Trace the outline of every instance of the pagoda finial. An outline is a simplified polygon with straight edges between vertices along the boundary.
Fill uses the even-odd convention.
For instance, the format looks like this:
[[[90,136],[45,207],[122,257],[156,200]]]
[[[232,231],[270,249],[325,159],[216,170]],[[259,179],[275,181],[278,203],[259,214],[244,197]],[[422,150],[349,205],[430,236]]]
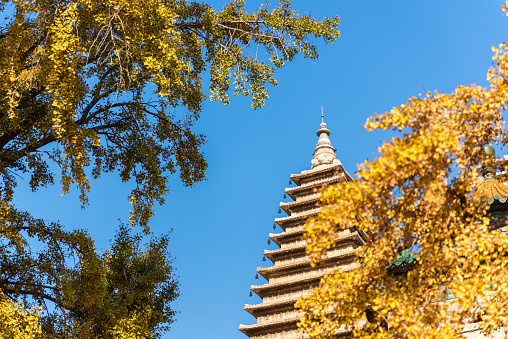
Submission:
[[[330,132],[331,131],[327,129],[327,125],[324,121],[323,106],[322,109],[322,115],[321,113],[322,123],[320,124],[320,128],[316,133],[319,137],[319,139],[314,152],[312,162],[312,168],[314,168],[321,165],[340,164],[340,162],[337,158],[335,154],[335,150],[332,145],[329,139]]]

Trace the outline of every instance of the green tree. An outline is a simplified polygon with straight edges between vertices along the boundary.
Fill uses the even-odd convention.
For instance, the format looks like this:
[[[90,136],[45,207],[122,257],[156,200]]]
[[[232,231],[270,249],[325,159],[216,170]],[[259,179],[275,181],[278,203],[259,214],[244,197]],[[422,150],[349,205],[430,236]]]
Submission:
[[[170,303],[178,297],[178,283],[173,273],[172,260],[168,251],[169,236],[165,235],[159,238],[152,237],[148,243],[142,246],[143,235],[133,233],[131,227],[121,225],[109,251],[98,254],[90,237],[83,231],[66,231],[56,223],[48,223],[35,219],[24,213],[17,223],[11,223],[8,228],[17,234],[27,234],[35,237],[41,250],[31,251],[28,242],[21,238],[17,241],[2,244],[2,251],[0,289],[9,300],[23,299],[44,306],[45,310],[40,317],[40,324],[44,338],[114,338],[136,334],[140,338],[153,338],[158,337],[167,330],[174,319],[175,312],[170,308]],[[13,321],[8,313],[5,317]],[[33,238],[29,243],[35,246]]]

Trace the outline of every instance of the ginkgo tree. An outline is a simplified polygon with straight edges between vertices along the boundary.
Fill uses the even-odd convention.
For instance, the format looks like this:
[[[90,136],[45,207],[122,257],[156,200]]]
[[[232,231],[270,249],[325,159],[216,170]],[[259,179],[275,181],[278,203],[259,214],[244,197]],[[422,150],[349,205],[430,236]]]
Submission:
[[[310,37],[323,38],[327,43],[338,39],[338,17],[318,21],[308,15],[300,15],[292,8],[289,0],[282,0],[272,8],[267,3],[256,11],[246,10],[243,1],[234,1],[217,12],[209,5],[195,2],[168,0],[35,0],[0,1],[0,9],[11,14],[0,27],[0,173],[2,177],[1,200],[4,207],[10,203],[18,173],[30,174],[30,185],[33,190],[55,181],[47,162],[55,162],[61,168],[61,184],[65,194],[74,183],[80,189],[82,203],[86,204],[90,183],[85,169],[91,166],[91,175],[95,178],[104,172],[119,171],[123,181],[134,179],[137,185],[129,196],[133,206],[131,221],[146,227],[154,202],[163,202],[167,189],[167,175],[179,170],[181,179],[187,186],[204,179],[206,166],[200,148],[204,141],[203,135],[193,133],[191,128],[201,112],[203,102],[207,97],[228,104],[231,84],[235,95],[251,96],[253,108],[262,107],[268,97],[266,84],[276,85],[275,71],[300,53],[311,60],[319,57],[316,48],[310,41]],[[210,96],[204,89],[203,77],[206,71],[209,77]],[[186,116],[180,118],[173,110],[178,107],[187,111]],[[266,52],[267,58],[261,58],[261,52]]]
[[[292,9],[290,0],[281,0],[275,5],[263,4],[254,10],[248,10],[242,0],[233,1],[218,11],[205,3],[176,0],[0,0],[0,10],[5,19],[0,22],[0,251],[0,290],[8,298],[26,303],[33,301],[40,305],[53,304],[56,313],[48,312],[52,307],[44,307],[40,317],[44,337],[139,337],[155,337],[160,335],[160,324],[170,324],[174,314],[166,307],[178,294],[167,251],[167,236],[137,253],[128,250],[129,245],[140,241],[119,231],[117,255],[126,257],[124,266],[114,265],[115,260],[106,254],[98,254],[89,235],[81,231],[70,231],[60,224],[35,218],[29,212],[16,209],[15,190],[19,177],[27,178],[33,192],[58,180],[65,195],[74,185],[79,191],[82,205],[87,206],[91,178],[98,179],[104,172],[117,172],[122,180],[135,183],[129,197],[131,203],[130,224],[149,232],[149,220],[157,203],[162,204],[168,189],[168,177],[178,172],[185,186],[204,180],[207,164],[200,149],[206,138],[194,132],[193,125],[201,114],[204,100],[208,98],[227,104],[231,94],[251,97],[253,109],[262,107],[268,97],[267,86],[276,84],[275,71],[299,55],[311,59],[319,57],[312,39],[321,38],[328,44],[339,38],[339,17],[317,19]],[[127,283],[124,297],[119,298],[114,283]],[[30,242],[36,242],[44,248],[41,252],[31,251]],[[144,279],[139,290],[129,290],[140,277]],[[144,277],[151,262],[153,271],[150,277]],[[132,262],[140,264],[127,267]]]
[[[503,116],[508,100],[508,42],[493,48],[494,65],[487,72],[488,86],[458,86],[451,94],[429,93],[423,97],[412,97],[404,104],[380,115],[375,115],[367,120],[366,127],[369,131],[377,129],[399,131],[399,135],[383,143],[376,159],[362,163],[354,181],[322,189],[323,211],[306,224],[307,249],[316,264],[326,251],[334,245],[337,229],[356,228],[366,234],[366,244],[358,250],[357,268],[349,272],[338,271],[322,279],[320,285],[308,296],[300,299],[296,305],[305,313],[299,325],[311,338],[331,338],[341,331],[351,331],[353,335],[363,338],[460,338],[465,329],[476,328],[488,333],[508,327],[508,238],[498,229],[507,224],[505,219],[491,220],[488,203],[470,197],[478,185],[482,166],[493,166],[493,159],[483,155],[482,147],[490,144],[504,146],[508,143],[508,134]],[[388,268],[405,251],[413,251],[417,264],[405,274],[395,274]],[[452,298],[436,298],[444,288]],[[504,161],[497,161],[501,168]]]

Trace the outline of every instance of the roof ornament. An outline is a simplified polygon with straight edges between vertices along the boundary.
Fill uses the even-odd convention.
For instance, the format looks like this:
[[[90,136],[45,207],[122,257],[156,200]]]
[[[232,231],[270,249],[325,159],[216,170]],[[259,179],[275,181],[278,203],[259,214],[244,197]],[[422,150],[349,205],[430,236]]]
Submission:
[[[320,124],[320,128],[316,133],[319,139],[314,152],[312,162],[312,169],[318,166],[323,165],[331,165],[340,164],[340,162],[337,158],[335,154],[335,150],[332,145],[329,139],[330,132],[327,128],[326,122],[324,124],[324,119],[323,106],[321,106],[321,113],[322,123]]]

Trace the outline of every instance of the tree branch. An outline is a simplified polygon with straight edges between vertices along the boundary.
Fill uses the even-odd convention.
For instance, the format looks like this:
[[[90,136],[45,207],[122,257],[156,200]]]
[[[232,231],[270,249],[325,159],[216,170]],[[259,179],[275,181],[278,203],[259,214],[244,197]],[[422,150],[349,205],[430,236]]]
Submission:
[[[4,161],[7,158],[13,158],[13,160],[16,160],[29,153],[33,152],[46,145],[52,142],[56,141],[56,137],[52,135],[41,139],[37,142],[35,144],[29,145],[22,149],[17,151],[7,150],[2,150],[0,153],[0,163]]]
[[[77,122],[78,125],[87,119],[88,115],[90,111],[100,100],[105,98],[107,97],[117,89],[113,88],[112,88],[105,92],[101,94],[100,93],[101,90],[108,75],[112,72],[113,68],[109,68],[102,76],[97,85],[97,87],[93,94],[92,93],[93,98],[88,104],[82,112],[81,117]]]
[[[19,127],[13,130],[5,132],[0,138],[0,149],[4,147],[7,144],[14,139],[21,133],[29,127],[43,118],[45,114],[30,114],[28,118],[22,121],[19,125]],[[30,98],[35,98],[44,91],[45,88],[42,86],[38,86],[40,87],[35,87],[30,90],[29,95]],[[15,109],[20,109],[19,105]],[[2,118],[6,116],[3,114]]]
[[[90,114],[88,118],[83,120],[82,118],[76,121],[76,125],[81,126],[79,125],[83,125],[87,123],[92,119],[101,113],[105,112],[112,108],[128,106],[134,104],[131,102],[123,102],[121,103],[117,103],[102,107],[96,111]]]
[[[214,24],[224,25],[239,24],[265,24],[265,21],[261,20],[235,20],[233,21],[222,21],[211,23]],[[182,22],[174,24],[173,27],[175,28],[190,29],[203,28],[204,24],[200,21],[194,21],[192,22]]]

